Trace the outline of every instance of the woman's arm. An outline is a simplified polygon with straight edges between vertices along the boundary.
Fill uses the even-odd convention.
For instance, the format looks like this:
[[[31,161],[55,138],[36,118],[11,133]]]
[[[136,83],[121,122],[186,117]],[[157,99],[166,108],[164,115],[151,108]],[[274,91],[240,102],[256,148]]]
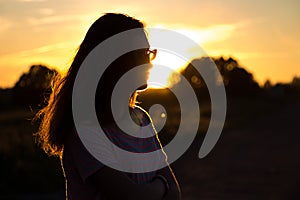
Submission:
[[[161,200],[165,193],[165,187],[163,182],[159,179],[155,179],[151,182],[147,184],[137,184],[130,180],[128,176],[122,172],[113,169],[108,167],[104,167],[98,171],[87,179],[87,181],[99,187],[99,191],[100,190],[110,199],[122,199],[141,200],[139,199],[148,200]]]
[[[177,180],[175,175],[170,165],[169,165],[164,168],[163,168],[157,172],[157,174],[162,175],[167,179],[170,188],[169,190],[166,197],[163,199],[168,200],[177,200],[181,199],[181,192],[180,187]]]

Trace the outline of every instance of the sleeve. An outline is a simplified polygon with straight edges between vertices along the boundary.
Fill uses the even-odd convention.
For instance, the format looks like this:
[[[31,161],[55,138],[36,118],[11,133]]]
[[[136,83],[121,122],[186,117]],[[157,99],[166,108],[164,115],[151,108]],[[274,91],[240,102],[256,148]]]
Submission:
[[[78,135],[79,134],[75,131],[73,135],[74,141],[70,144],[71,146],[71,150],[74,164],[80,176],[84,183],[86,181],[88,177],[95,173],[99,170],[105,166],[105,165],[89,152],[83,143]],[[98,152],[101,154],[101,160],[105,158],[105,163],[117,162],[116,161],[111,152],[107,151]],[[93,129],[89,127],[84,127],[77,131],[82,131],[86,133],[88,133],[92,135],[94,135],[90,133],[94,130]]]

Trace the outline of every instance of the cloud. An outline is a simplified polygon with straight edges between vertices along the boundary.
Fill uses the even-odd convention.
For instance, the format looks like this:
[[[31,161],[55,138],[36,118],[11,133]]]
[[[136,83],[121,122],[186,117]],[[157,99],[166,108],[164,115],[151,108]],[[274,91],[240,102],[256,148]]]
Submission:
[[[55,68],[60,71],[69,66],[72,59],[75,54],[76,47],[78,46],[78,41],[68,41],[66,42],[54,43],[49,45],[41,46],[37,48],[29,49],[15,52],[7,54],[0,55],[0,87],[12,87],[15,82],[23,72],[27,70],[28,66],[35,64],[45,64]]]
[[[187,26],[176,24],[178,25],[162,25],[156,26],[154,27],[166,29],[173,30],[185,36],[194,41],[197,45],[195,46],[190,46],[187,44],[180,44],[180,48],[185,52],[184,57],[188,59],[192,59],[206,54],[203,47],[210,44],[219,43],[226,40],[231,38],[232,37],[239,26],[239,24],[238,24],[232,23],[234,24],[219,24],[208,26],[209,27],[200,28],[197,26]],[[155,38],[155,37],[151,35],[151,31],[149,35],[150,37],[150,45]],[[202,50],[200,53],[198,45],[202,46]]]
[[[18,0],[16,1],[23,2],[45,2],[47,0]]]
[[[43,8],[41,10],[40,8],[37,12],[40,14],[45,15],[50,15],[54,14],[54,10],[50,8]]]
[[[9,56],[16,57],[24,58],[29,57],[41,55],[46,55],[55,53],[60,52],[65,52],[72,49],[75,51],[76,47],[77,44],[78,46],[78,41],[75,41],[71,40],[73,41],[62,42],[46,45],[31,49],[19,51],[11,54],[7,54],[0,57],[5,57]]]
[[[187,26],[183,24],[167,24],[169,25],[162,24],[154,26],[154,27],[159,28],[164,28],[173,30],[182,34],[188,37],[198,43],[203,44],[209,42],[221,41],[231,37],[236,30],[241,27],[243,23],[231,23],[229,24],[216,24],[200,28],[198,27],[200,26]]]
[[[5,31],[9,29],[12,25],[12,22],[2,17],[0,17],[0,25],[1,23],[0,30],[0,34]]]
[[[37,26],[52,24],[56,24],[62,22],[77,20],[79,19],[80,21],[82,18],[82,16],[80,15],[55,15],[55,16],[37,17],[29,17],[27,18],[27,22],[30,24],[28,25]],[[50,12],[48,11],[47,11],[48,13]]]
[[[219,41],[224,40],[230,37],[236,29],[237,28],[235,24],[221,24],[219,25],[214,25],[206,28],[196,29],[175,29],[175,31],[177,31],[189,37],[197,42],[201,44],[211,42]]]

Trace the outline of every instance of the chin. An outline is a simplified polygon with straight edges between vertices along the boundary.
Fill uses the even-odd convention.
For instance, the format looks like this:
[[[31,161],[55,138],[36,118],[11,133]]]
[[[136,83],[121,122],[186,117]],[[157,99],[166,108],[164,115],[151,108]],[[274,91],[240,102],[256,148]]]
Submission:
[[[143,85],[137,88],[138,93],[139,91],[143,91],[147,89],[148,87],[148,85],[146,84]]]

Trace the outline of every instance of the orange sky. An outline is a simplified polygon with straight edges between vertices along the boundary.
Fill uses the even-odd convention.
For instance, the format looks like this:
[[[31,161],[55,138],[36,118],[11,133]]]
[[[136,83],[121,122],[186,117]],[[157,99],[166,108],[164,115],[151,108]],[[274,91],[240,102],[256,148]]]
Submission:
[[[137,0],[114,0],[110,1],[98,0],[1,0],[0,5],[0,41],[1,45],[0,54],[0,87],[12,87],[22,73],[27,71],[31,64],[41,63],[64,70],[69,65],[75,50],[83,38],[86,31],[90,25],[101,13],[110,12],[120,12],[128,14],[142,20],[149,26],[169,28],[180,32],[190,37],[201,45],[209,55],[216,56],[222,55],[226,57],[232,56],[238,60],[240,64],[253,74],[255,79],[262,84],[267,78],[274,82],[290,82],[293,76],[300,76],[300,11],[300,1],[294,0],[269,0],[265,1],[235,0],[224,1],[220,0],[211,1],[207,0],[180,0],[176,1],[164,0],[141,1]]]

